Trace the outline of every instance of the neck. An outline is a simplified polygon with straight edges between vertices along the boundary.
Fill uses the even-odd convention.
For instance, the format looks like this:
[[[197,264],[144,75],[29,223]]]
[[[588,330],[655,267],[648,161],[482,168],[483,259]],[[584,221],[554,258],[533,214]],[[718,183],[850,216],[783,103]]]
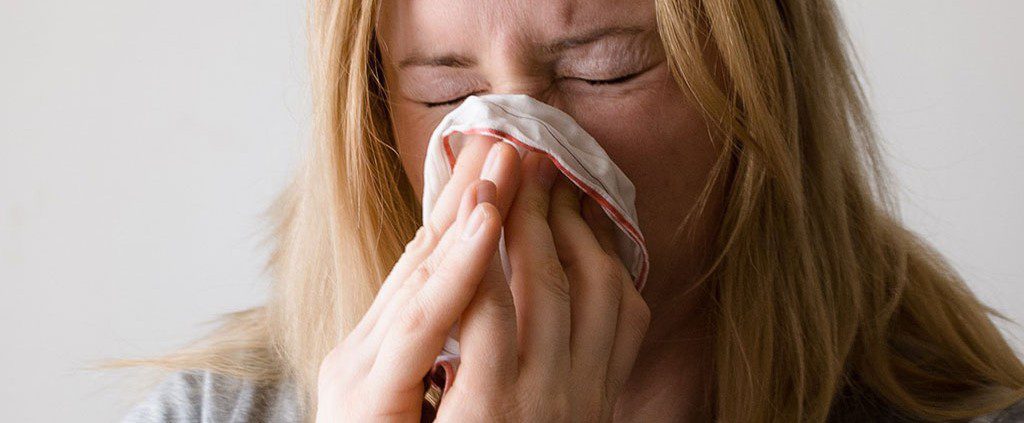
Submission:
[[[712,398],[714,333],[712,324],[709,292],[702,286],[697,286],[700,275],[676,268],[669,272],[676,278],[656,277],[648,279],[643,295],[651,310],[651,321],[630,377],[626,383],[616,405],[615,421],[710,421]],[[684,266],[690,269],[701,269],[703,266]]]
[[[709,343],[714,334],[712,326],[713,320],[712,296],[707,284],[703,277],[711,258],[698,254],[685,254],[676,257],[669,266],[652,266],[650,275],[641,294],[650,308],[651,318],[647,334],[644,342],[652,351],[660,349],[662,345],[669,345],[680,342],[691,344],[697,339],[706,339]]]

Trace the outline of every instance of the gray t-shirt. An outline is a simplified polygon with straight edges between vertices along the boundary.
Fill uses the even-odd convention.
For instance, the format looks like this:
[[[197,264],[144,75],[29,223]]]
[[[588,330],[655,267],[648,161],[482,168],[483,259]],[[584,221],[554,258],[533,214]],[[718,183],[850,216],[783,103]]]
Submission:
[[[201,422],[205,423],[298,422],[303,418],[295,393],[294,385],[286,382],[273,385],[260,385],[250,381],[204,371],[180,371],[173,374],[161,383],[141,402],[134,407],[121,422],[128,423],[142,423]]]
[[[294,385],[287,382],[271,385],[259,385],[249,381],[216,374],[206,371],[181,371],[173,374],[159,385],[147,398],[133,408],[124,419],[122,423],[172,423],[201,422],[205,423],[298,422],[304,417],[296,399]],[[1005,410],[973,419],[968,423],[1011,423],[1024,422],[1024,400]]]

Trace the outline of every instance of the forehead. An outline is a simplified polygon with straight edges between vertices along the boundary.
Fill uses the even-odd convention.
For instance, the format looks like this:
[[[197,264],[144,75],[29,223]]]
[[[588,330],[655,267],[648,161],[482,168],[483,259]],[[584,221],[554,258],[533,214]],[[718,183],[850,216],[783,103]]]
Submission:
[[[509,43],[542,43],[568,35],[585,33],[607,27],[653,27],[655,23],[654,0],[382,0],[378,31],[386,49],[396,53],[440,49],[471,49],[480,44]]]

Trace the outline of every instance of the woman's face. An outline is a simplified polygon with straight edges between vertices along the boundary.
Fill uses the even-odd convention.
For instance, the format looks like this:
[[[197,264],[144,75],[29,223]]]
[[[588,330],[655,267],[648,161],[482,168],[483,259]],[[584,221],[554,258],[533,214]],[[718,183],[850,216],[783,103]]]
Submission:
[[[670,73],[658,33],[653,1],[479,0],[386,0],[383,5],[379,33],[395,138],[402,163],[417,194],[422,195],[422,167],[429,137],[436,124],[467,95],[493,93],[527,94],[566,112],[594,137],[636,186],[638,219],[652,255],[651,275],[645,294],[656,289],[660,278],[669,281],[688,276],[707,248],[706,244],[717,220],[720,192],[716,192],[691,235],[675,240],[672,236],[702,190],[718,151],[693,101],[682,91]]]

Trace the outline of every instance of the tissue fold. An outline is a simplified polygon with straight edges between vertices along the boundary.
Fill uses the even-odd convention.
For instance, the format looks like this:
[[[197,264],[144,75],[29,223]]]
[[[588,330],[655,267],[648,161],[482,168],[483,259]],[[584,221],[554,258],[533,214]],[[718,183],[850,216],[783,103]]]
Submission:
[[[618,228],[616,235],[617,249],[638,290],[642,289],[647,277],[649,258],[645,242],[637,221],[634,185],[612,161],[600,145],[566,113],[526,95],[510,94],[468,96],[461,105],[445,116],[433,132],[428,144],[424,166],[424,183],[422,203],[422,218],[426,223],[442,189],[451,177],[455,161],[468,135],[485,135],[510,144],[523,156],[528,150],[547,154],[558,169],[584,193],[594,199]],[[443,350],[436,360],[435,372],[439,365],[446,370],[446,389],[450,384],[459,361],[458,342],[454,339],[458,329],[454,326]],[[503,236],[499,249],[506,276],[510,276]]]

